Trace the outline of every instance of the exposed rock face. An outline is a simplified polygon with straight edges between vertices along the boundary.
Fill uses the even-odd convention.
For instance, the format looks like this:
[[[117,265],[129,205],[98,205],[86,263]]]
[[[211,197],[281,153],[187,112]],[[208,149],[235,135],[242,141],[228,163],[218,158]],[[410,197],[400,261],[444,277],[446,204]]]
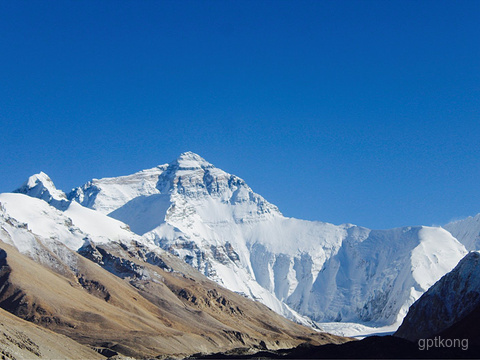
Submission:
[[[457,266],[450,272],[444,276],[424,294],[410,307],[409,311],[402,324],[395,335],[410,340],[416,340],[422,338],[429,338],[446,331],[456,324],[470,317],[480,306],[480,252],[471,252],[463,258]],[[466,331],[463,335],[469,337],[476,334],[470,334]]]

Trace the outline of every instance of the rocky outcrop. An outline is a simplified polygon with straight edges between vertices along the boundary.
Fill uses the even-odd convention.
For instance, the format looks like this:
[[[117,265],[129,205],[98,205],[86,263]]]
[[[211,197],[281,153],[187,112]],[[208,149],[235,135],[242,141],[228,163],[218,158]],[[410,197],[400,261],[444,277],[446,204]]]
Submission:
[[[459,322],[472,322],[469,319],[477,313],[480,305],[480,252],[471,252],[463,258],[453,270],[444,276],[414,303],[410,308],[402,324],[395,335],[409,340],[425,339],[433,337],[452,328],[457,330],[463,326],[459,326]],[[471,336],[469,332],[465,332],[462,336]]]

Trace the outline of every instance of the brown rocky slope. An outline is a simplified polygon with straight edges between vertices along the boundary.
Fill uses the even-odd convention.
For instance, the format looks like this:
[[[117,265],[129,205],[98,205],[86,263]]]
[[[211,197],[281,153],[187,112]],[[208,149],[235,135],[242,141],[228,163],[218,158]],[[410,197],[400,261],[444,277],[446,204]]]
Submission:
[[[344,342],[348,339],[314,331],[285,319],[258,302],[254,302],[219,286],[176,258],[165,253],[157,254],[134,242],[129,246],[113,243],[96,247],[92,242],[76,253],[65,248],[56,253],[45,248],[42,257],[50,259],[42,265],[17,251],[14,247],[0,241],[0,306],[19,317],[71,338],[79,343],[102,350],[104,354],[120,354],[137,358],[169,356],[183,357],[196,353],[208,353],[231,350],[235,348],[274,349],[293,347],[305,342],[315,345]]]
[[[19,318],[0,308],[0,358],[12,360],[19,359],[100,359],[105,358],[97,352],[86,346],[82,345],[75,341],[65,336],[53,332]]]

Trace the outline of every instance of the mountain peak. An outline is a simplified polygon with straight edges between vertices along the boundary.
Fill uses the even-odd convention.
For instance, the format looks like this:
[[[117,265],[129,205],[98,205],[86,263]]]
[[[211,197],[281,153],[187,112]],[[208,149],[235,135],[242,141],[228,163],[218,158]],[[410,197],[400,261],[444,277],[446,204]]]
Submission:
[[[203,158],[197,154],[190,151],[188,151],[180,154],[178,158],[172,162],[173,165],[177,165],[179,169],[192,169],[209,168],[213,168],[214,166]]]
[[[53,182],[47,174],[42,171],[40,173],[30,176],[26,182],[27,186],[31,188],[35,186],[40,182],[54,186]]]
[[[47,174],[41,171],[40,173],[31,176],[17,189],[13,191],[16,193],[20,193],[28,195],[34,197],[42,199],[48,202],[55,201],[59,201],[66,200],[66,196],[64,192],[56,188],[53,182]]]

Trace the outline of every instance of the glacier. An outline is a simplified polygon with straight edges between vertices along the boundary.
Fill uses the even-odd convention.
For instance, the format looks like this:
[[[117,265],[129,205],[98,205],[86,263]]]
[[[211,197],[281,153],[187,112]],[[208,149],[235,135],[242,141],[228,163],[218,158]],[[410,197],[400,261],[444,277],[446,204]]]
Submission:
[[[242,179],[215,167],[197,154],[185,152],[172,162],[125,176],[92,180],[66,194],[56,188],[44,172],[33,176],[15,192],[43,199],[98,241],[108,241],[108,238],[136,238],[152,247],[157,247],[176,255],[211,279],[231,290],[263,303],[284,316],[310,326],[323,323],[336,322],[362,324],[375,327],[399,325],[411,305],[440,278],[454,268],[467,252],[466,247],[444,228],[422,226],[380,230],[373,230],[350,224],[335,225],[318,221],[307,221],[283,216],[278,208],[253,191]]]

